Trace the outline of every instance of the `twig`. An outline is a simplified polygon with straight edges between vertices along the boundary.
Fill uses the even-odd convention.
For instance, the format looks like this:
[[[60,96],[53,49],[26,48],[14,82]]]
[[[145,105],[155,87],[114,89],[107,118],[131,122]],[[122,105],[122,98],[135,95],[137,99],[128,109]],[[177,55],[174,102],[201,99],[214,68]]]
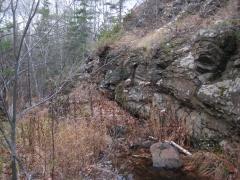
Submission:
[[[168,143],[169,143],[173,146],[175,147],[182,152],[187,155],[191,156],[192,154],[187,150],[182,147],[174,142],[175,141],[164,141]]]
[[[43,104],[48,101],[54,98],[57,94],[61,92],[61,91],[64,87],[69,81],[65,81],[53,94],[47,97],[41,101],[34,105],[26,109],[18,115],[21,116],[32,109]]]

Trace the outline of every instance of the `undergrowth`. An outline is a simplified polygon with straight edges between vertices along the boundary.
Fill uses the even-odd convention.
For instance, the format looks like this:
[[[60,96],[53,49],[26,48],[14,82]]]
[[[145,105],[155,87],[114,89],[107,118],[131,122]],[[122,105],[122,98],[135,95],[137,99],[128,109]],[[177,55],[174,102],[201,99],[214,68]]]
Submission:
[[[190,138],[186,123],[186,118],[185,116],[179,117],[176,110],[173,106],[169,106],[165,109],[160,109],[155,106],[152,105],[151,107],[149,129],[151,129],[154,137],[158,138],[160,142],[166,141],[164,140],[173,141],[182,146],[189,147],[190,147]]]
[[[135,123],[135,119],[121,109],[116,102],[110,101],[100,95],[97,91],[90,88],[86,88],[85,85],[81,85],[70,94],[61,96],[46,106],[38,107],[27,114],[19,121],[17,129],[17,149],[19,158],[24,168],[33,178],[44,179],[81,179],[88,175],[93,176],[94,172],[93,169],[96,168],[96,164],[103,159],[109,160],[115,152],[114,145],[114,138],[119,137],[118,133],[122,133],[120,128],[118,132],[119,127],[124,127],[124,132],[129,132],[133,140],[134,132],[131,127],[136,127]],[[0,148],[1,152],[6,160],[3,163],[0,158],[0,168],[4,173],[4,177],[9,178],[10,166],[8,159],[8,153]],[[25,179],[26,177],[21,168],[21,179]],[[129,127],[125,129],[127,123]]]
[[[109,45],[110,44],[112,44],[118,40],[121,36],[123,32],[122,25],[120,24],[116,24],[111,27],[112,28],[103,27],[98,36],[97,44],[97,48]]]
[[[19,158],[27,171],[33,178],[44,179],[83,179],[89,176],[96,177],[96,169],[102,173],[109,173],[108,179],[116,178],[116,175],[103,168],[98,168],[97,163],[104,161],[110,161],[114,164],[119,164],[118,156],[122,154],[128,154],[130,145],[138,144],[152,136],[160,141],[171,140],[185,147],[189,147],[189,139],[188,132],[186,128],[186,117],[177,118],[176,110],[171,106],[163,110],[153,106],[151,108],[150,121],[142,122],[134,118],[118,106],[116,102],[111,101],[97,93],[97,91],[82,84],[76,88],[69,94],[64,97],[62,96],[56,99],[47,106],[37,108],[22,118],[18,124],[18,132],[17,149]],[[209,162],[201,156],[196,155],[186,163],[187,167],[198,171],[202,174],[213,177],[217,174],[211,167],[213,167],[218,170],[226,170],[222,177],[228,177],[230,173],[235,173],[235,167],[221,156],[212,155],[208,158]],[[9,155],[5,150],[0,148],[2,157],[0,160],[0,169],[4,173],[4,177],[9,177],[10,173]],[[194,164],[195,161],[206,165],[200,167],[198,163]],[[22,173],[21,175],[22,179],[26,178]],[[94,100],[90,96],[95,97]]]

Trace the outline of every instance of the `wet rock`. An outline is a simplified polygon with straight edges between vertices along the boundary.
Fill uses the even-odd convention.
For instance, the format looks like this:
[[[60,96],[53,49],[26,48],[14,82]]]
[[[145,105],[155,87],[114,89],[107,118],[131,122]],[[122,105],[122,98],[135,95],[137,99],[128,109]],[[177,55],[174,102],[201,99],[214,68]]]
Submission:
[[[178,151],[172,146],[168,143],[164,143],[158,142],[160,143],[156,143],[151,146],[150,149],[152,155],[153,167],[158,168],[167,169],[171,170],[178,169],[182,167],[182,163],[180,159]]]

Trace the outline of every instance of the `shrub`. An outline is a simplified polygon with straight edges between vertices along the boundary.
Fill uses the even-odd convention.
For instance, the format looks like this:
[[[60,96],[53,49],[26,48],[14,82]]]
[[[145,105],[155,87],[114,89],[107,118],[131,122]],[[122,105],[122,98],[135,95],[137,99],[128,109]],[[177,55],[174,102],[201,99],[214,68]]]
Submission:
[[[130,12],[126,14],[123,20],[124,22],[128,21],[132,21],[131,20],[133,17],[134,16],[133,11],[130,11]]]
[[[98,39],[97,46],[99,47],[114,43],[115,41],[119,39],[122,34],[122,26],[120,24],[116,24],[109,29],[105,27],[101,30],[99,36],[98,34]]]

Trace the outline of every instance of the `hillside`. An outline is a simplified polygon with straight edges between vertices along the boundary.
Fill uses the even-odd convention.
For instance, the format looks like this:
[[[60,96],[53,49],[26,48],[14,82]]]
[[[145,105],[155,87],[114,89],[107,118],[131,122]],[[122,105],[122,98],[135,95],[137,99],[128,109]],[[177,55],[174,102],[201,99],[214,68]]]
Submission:
[[[198,139],[213,139],[217,141],[229,137],[238,139],[239,131],[239,70],[239,20],[238,1],[202,1],[196,2],[168,1],[155,7],[153,1],[148,1],[126,17],[124,25],[126,32],[120,39],[113,44],[106,46],[99,52],[99,63],[103,68],[102,73],[104,77],[99,82],[101,88],[107,90],[114,99],[134,114],[140,117],[148,119],[151,114],[152,108],[159,110],[170,110],[176,112],[176,119],[183,119],[186,121],[187,129],[191,136]],[[151,8],[158,8],[160,12],[156,18],[158,21],[154,22],[154,12]],[[139,26],[137,20],[142,22]],[[147,8],[147,12],[143,11]],[[158,24],[159,28],[154,24]]]
[[[63,68],[59,76],[50,77],[51,65],[46,65],[46,71],[39,69],[41,75],[47,76],[45,86],[43,82],[36,79],[35,84],[42,85],[43,93],[51,92],[46,101],[38,104],[28,105],[20,111],[25,96],[21,97],[17,108],[20,112],[16,126],[16,154],[12,156],[12,145],[9,151],[4,142],[0,149],[0,179],[7,180],[12,176],[12,158],[16,158],[18,172],[17,179],[42,179],[63,180],[67,179],[106,180],[110,179],[123,180],[169,179],[190,180],[198,179],[229,180],[235,180],[240,179],[240,40],[240,0],[146,0],[132,10],[121,20],[110,28],[101,32],[93,50],[87,50],[76,56],[79,51],[68,51],[68,63],[72,65],[64,69],[64,60],[56,71]],[[6,128],[14,125],[6,125],[8,113],[1,113],[0,127]],[[172,141],[192,154],[188,155],[172,144]],[[0,111],[4,112],[4,101],[0,100]],[[85,60],[78,63],[74,62],[81,56]],[[65,53],[56,51],[58,57]],[[19,78],[22,85],[27,80]],[[50,46],[40,51],[51,50]],[[33,78],[38,78],[37,72]],[[57,86],[61,79],[63,83]],[[1,141],[5,138],[0,135]],[[36,94],[33,101],[38,98]],[[11,134],[10,130],[7,135]]]
[[[225,153],[239,149],[239,131],[240,103],[239,89],[240,85],[239,62],[240,49],[239,42],[239,1],[165,1],[161,2],[149,1],[136,8],[124,19],[122,36],[113,43],[108,44],[98,50],[97,57],[88,59],[92,69],[102,67],[99,77],[98,85],[108,96],[116,101],[134,116],[156,122],[155,127],[161,129],[154,132],[154,136],[163,140],[169,137],[163,137],[161,123],[165,126],[177,122],[184,126],[187,135],[190,139],[191,145],[197,149],[213,149],[223,148]],[[180,140],[182,134],[173,128],[178,135]],[[239,157],[232,160],[239,164]]]

